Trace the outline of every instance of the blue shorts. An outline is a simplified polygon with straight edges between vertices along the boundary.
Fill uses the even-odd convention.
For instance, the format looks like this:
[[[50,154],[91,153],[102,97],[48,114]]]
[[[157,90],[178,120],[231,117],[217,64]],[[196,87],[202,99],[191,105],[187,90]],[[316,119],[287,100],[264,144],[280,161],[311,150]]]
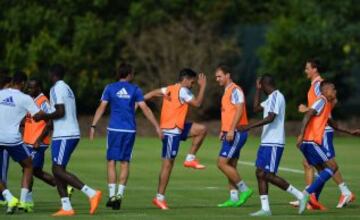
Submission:
[[[38,149],[34,149],[34,148],[28,145],[27,146],[27,147],[30,153],[31,153],[32,161],[33,168],[38,169],[43,169],[44,164],[45,152],[48,148],[48,145],[41,145]]]
[[[71,138],[67,139],[63,138],[65,139],[59,139],[53,140],[51,146],[51,150],[53,165],[58,165],[66,167],[74,150],[76,147],[80,139],[78,138]]]
[[[324,147],[317,144],[313,142],[303,142],[300,147],[300,149],[302,152],[308,163],[313,166],[325,164],[324,163],[332,158],[330,158],[331,155],[329,151]]]
[[[240,151],[246,142],[248,135],[248,133],[246,132],[238,132],[236,131],[234,135],[234,140],[230,142],[226,141],[226,139],[225,138],[227,133],[224,133],[224,135],[222,138],[222,147],[219,154],[220,157],[229,158],[239,158],[240,154]]]
[[[29,151],[26,146],[22,143],[17,145],[11,146],[0,146],[1,151],[2,150],[6,150],[9,155],[14,161],[19,162],[20,162],[30,157],[31,155]]]
[[[329,159],[331,159],[335,157],[335,151],[334,147],[333,142],[334,131],[326,131],[325,129],[323,140],[323,147],[328,151],[329,155]]]
[[[178,153],[179,148],[181,140],[182,141],[186,141],[192,126],[192,123],[185,123],[184,128],[181,134],[176,134],[164,133],[164,137],[162,140],[163,147],[162,148],[162,158],[165,159],[175,159]]]
[[[283,153],[284,147],[285,146],[277,145],[270,146],[268,145],[260,145],[259,150],[258,148],[256,163],[256,167],[261,169],[265,171],[267,173],[277,173],[281,158]]]
[[[119,161],[127,161],[129,162],[131,160],[133,148],[135,140],[136,133],[122,132],[112,131],[108,131],[107,140],[107,159],[108,161],[112,160]]]
[[[7,182],[7,176],[9,164],[9,156],[8,152],[4,149],[0,148],[0,180],[6,184]]]

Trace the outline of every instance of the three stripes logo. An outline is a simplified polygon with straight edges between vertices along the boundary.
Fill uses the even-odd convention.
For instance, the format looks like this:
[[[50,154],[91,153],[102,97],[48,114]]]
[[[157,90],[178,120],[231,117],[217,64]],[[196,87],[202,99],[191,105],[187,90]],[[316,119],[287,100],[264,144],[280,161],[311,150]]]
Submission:
[[[9,97],[8,97],[3,100],[2,99],[2,103],[1,101],[0,104],[14,107],[15,105],[14,100],[13,102],[13,97],[11,96]]]
[[[125,88],[123,88],[119,90],[116,94],[119,98],[130,99],[130,96],[127,92]]]

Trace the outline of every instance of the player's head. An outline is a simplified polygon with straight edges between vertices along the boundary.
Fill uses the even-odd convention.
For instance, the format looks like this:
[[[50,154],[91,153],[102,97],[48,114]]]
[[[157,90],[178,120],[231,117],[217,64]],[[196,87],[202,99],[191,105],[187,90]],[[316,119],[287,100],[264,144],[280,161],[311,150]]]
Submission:
[[[321,69],[320,62],[318,59],[308,59],[306,62],[305,68],[305,72],[308,79],[312,79],[320,74]]]
[[[181,85],[190,89],[192,88],[195,82],[197,75],[197,73],[191,69],[189,68],[185,68],[181,70],[179,74],[179,81],[181,84]]]
[[[337,92],[335,86],[332,82],[325,80],[321,82],[320,87],[320,88],[322,95],[326,97],[328,101],[332,101],[336,99],[336,96]]]
[[[64,66],[60,64],[53,64],[50,68],[49,73],[50,81],[53,83],[58,82],[56,81],[62,80],[64,79],[65,73],[66,71]]]
[[[25,87],[27,80],[27,75],[22,71],[16,71],[13,76],[12,78],[11,85],[11,86],[20,90],[21,90]]]
[[[42,91],[42,82],[38,79],[30,79],[28,83],[27,88],[28,94],[34,98],[38,96]]]
[[[122,63],[118,68],[117,72],[117,76],[118,80],[124,80],[131,81],[133,78],[134,74],[134,70],[131,64]]]
[[[9,75],[9,70],[6,68],[1,68],[0,71],[0,89],[2,89],[6,88],[10,85],[11,81],[11,77]]]
[[[276,86],[276,85],[274,77],[269,74],[263,74],[265,75],[261,76],[260,82],[262,90],[268,95],[272,93],[275,90]]]
[[[225,86],[232,81],[231,76],[231,72],[230,67],[224,64],[219,64],[216,69],[215,74],[216,80],[219,84],[221,86]]]

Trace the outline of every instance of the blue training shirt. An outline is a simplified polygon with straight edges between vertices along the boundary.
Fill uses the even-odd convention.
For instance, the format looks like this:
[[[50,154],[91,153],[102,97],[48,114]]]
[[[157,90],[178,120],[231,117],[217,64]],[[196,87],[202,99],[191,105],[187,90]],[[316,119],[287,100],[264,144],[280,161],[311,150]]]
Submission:
[[[140,102],[144,101],[144,97],[141,89],[137,86],[128,82],[119,81],[107,85],[104,90],[100,101],[107,101],[110,105],[110,118],[109,123],[108,130],[112,131],[125,132],[136,132],[135,111],[135,106],[136,102]]]

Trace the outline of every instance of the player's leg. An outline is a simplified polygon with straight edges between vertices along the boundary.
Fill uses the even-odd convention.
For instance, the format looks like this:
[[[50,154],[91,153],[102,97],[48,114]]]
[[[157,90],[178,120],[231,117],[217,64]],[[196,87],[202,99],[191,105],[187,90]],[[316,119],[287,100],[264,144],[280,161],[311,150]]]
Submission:
[[[249,214],[252,216],[270,216],[271,214],[269,203],[268,194],[268,183],[266,179],[266,174],[262,167],[262,164],[265,164],[264,157],[260,155],[264,155],[264,149],[260,149],[263,147],[260,147],[258,152],[258,156],[256,164],[257,164],[256,175],[258,186],[259,193],[261,204],[261,208],[259,211]]]
[[[113,207],[114,203],[116,199],[116,183],[117,179],[116,174],[116,161],[114,160],[107,160],[107,179],[109,194],[109,198],[106,204],[106,207]]]
[[[19,200],[13,196],[11,192],[7,189],[6,184],[0,180],[0,192],[2,196],[3,196],[7,203],[7,209],[6,213],[9,214],[13,214],[19,202]]]
[[[200,148],[204,139],[205,139],[207,133],[207,129],[206,126],[198,123],[186,123],[184,127],[183,131],[181,135],[181,140],[186,140],[187,137],[192,137],[192,143],[191,148],[190,148],[185,160],[184,165],[186,167],[197,169],[204,169],[205,167],[206,166],[200,164],[196,158],[196,154]]]
[[[43,170],[44,165],[45,153],[47,149],[47,146],[42,146],[38,149],[34,151],[36,152],[33,157],[33,163],[32,161],[33,167],[33,175],[47,184],[54,187],[56,186],[56,184],[54,176],[47,172]]]
[[[239,202],[239,194],[238,187],[230,180],[232,179],[227,178],[228,180],[228,186],[230,194],[228,200],[220,204],[218,204],[218,207],[233,207],[238,200]],[[235,168],[236,170],[237,168],[238,158],[234,158],[229,160],[229,164]]]
[[[0,148],[0,181],[2,181],[6,188],[7,177],[9,162],[9,157],[8,152],[4,149]],[[6,206],[7,204],[7,202],[4,197],[0,193],[0,206]]]

